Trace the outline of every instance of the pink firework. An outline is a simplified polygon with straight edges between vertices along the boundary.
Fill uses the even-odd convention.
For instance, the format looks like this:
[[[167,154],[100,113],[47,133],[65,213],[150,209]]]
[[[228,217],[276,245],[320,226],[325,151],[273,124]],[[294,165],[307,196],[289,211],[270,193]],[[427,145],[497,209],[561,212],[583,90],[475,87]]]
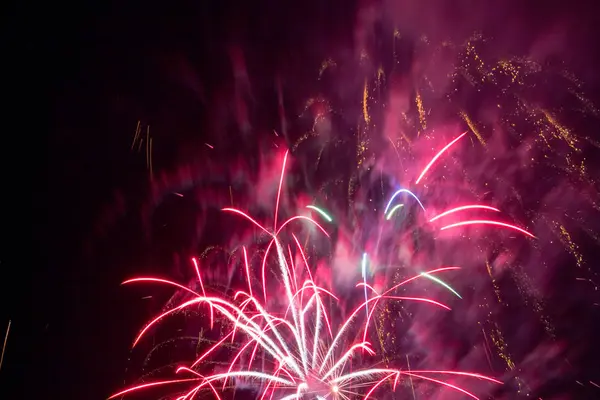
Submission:
[[[329,237],[327,230],[310,217],[298,215],[277,224],[280,196],[288,157],[286,152],[283,163],[272,231],[241,210],[228,207],[222,210],[240,215],[263,231],[270,239],[262,259],[260,284],[255,283],[247,249],[243,247],[246,288],[226,297],[205,287],[197,259],[192,260],[197,276],[200,292],[170,280],[148,277],[140,277],[128,280],[123,283],[153,282],[169,285],[192,294],[192,298],[157,316],[144,327],[134,341],[134,347],[158,324],[171,315],[202,305],[209,309],[209,324],[212,329],[217,315],[225,330],[218,341],[189,364],[179,366],[175,372],[188,377],[146,383],[125,389],[113,395],[110,399],[136,392],[169,385],[187,385],[186,392],[177,400],[190,400],[203,392],[210,392],[219,400],[228,388],[253,383],[261,399],[333,399],[370,398],[385,386],[394,391],[401,379],[428,381],[477,400],[475,394],[444,379],[450,377],[470,378],[501,385],[499,380],[476,373],[450,370],[415,370],[389,367],[381,368],[381,361],[368,339],[368,333],[374,311],[383,304],[392,301],[420,302],[429,307],[450,310],[448,306],[430,298],[397,295],[395,291],[422,277],[451,289],[435,275],[460,269],[456,267],[440,268],[418,274],[380,293],[367,282],[365,270],[367,254],[363,256],[363,281],[357,284],[364,292],[364,299],[339,321],[328,305],[342,301],[330,288],[316,283],[305,250],[294,234],[291,243],[285,243],[283,232],[290,230],[294,221],[306,222],[317,228],[316,234]],[[227,360],[227,366],[221,370],[215,370],[210,361],[216,359],[220,349],[230,346],[237,336],[245,338]],[[516,230],[533,237],[530,233],[514,225],[494,220],[465,220],[459,223],[443,226],[441,230],[474,224],[497,226]],[[463,214],[472,209],[481,209],[494,212],[500,211],[492,206],[476,204],[460,206],[427,218],[432,223],[450,214]],[[268,292],[267,269],[276,271],[277,280],[285,292],[284,301]],[[414,193],[407,189],[401,189],[392,196],[385,211],[386,216],[394,212],[394,199],[402,192],[414,197],[426,214],[426,208]],[[462,138],[464,133],[441,150],[425,168],[419,177],[419,183],[441,154]],[[295,246],[301,257],[301,262],[295,262],[291,250]],[[270,255],[274,255],[277,261],[271,266]],[[313,207],[326,218],[324,212]]]
[[[500,212],[497,208],[488,205],[476,204],[458,206],[433,216],[429,215],[425,206],[413,191],[403,188],[396,191],[390,198],[384,211],[388,220],[392,217],[395,210],[404,204],[398,204],[394,205],[397,197],[403,193],[409,195],[416,201],[428,219],[429,224],[435,222],[449,215],[457,213],[464,215],[464,212],[472,210],[483,210],[487,211]],[[533,234],[524,229],[509,223],[495,220],[481,220],[464,220],[441,227],[440,230],[445,230],[470,225],[487,225],[506,228],[525,234],[531,238],[536,238]],[[435,166],[435,162],[447,151],[469,132],[464,132],[441,149],[431,160],[425,167],[416,181],[417,184],[422,181],[428,171]]]
[[[356,397],[369,398],[376,389],[388,383],[394,390],[400,378],[414,378],[433,382],[477,399],[475,395],[464,389],[444,381],[440,377],[451,375],[475,378],[501,384],[498,380],[475,373],[443,370],[405,370],[389,368],[350,368],[352,358],[362,358],[358,365],[377,364],[377,356],[368,341],[352,341],[351,325],[361,316],[366,315],[362,311],[371,303],[370,312],[361,324],[365,337],[375,307],[385,301],[417,301],[448,310],[448,306],[429,298],[398,296],[393,294],[394,290],[416,279],[456,268],[441,268],[411,278],[381,294],[376,293],[358,306],[334,329],[326,305],[330,299],[339,300],[335,295],[308,278],[302,283],[294,277],[282,246],[274,235],[273,239],[279,261],[280,278],[284,284],[288,306],[286,310],[269,310],[269,301],[264,302],[250,294],[254,291],[249,283],[246,291],[238,291],[233,299],[197,292],[171,281],[154,278],[134,278],[123,283],[146,282],[160,282],[193,293],[193,298],[154,318],[140,333],[134,343],[134,347],[151,328],[169,315],[200,304],[205,304],[230,322],[231,328],[217,343],[202,354],[190,365],[179,367],[176,372],[190,374],[191,378],[175,379],[148,383],[129,388],[113,395],[111,399],[133,392],[163,385],[185,383],[192,386],[188,392],[177,399],[190,400],[203,389],[212,392],[219,400],[228,380],[243,381],[254,380],[263,381],[261,398],[293,399],[312,398],[347,399]],[[248,338],[230,360],[226,371],[206,373],[203,365],[218,348],[227,344],[239,332]],[[258,354],[266,354],[267,368],[260,367]],[[310,276],[310,270],[306,267],[306,275]],[[202,277],[197,275],[202,288]],[[241,361],[245,354],[247,361]]]

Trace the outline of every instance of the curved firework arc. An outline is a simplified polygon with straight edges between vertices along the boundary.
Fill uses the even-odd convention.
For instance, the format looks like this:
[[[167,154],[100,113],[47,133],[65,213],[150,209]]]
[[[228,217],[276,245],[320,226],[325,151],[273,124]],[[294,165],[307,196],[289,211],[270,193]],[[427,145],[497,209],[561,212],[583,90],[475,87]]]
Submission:
[[[424,206],[417,196],[411,191],[407,189],[402,188],[398,190],[391,196],[391,197],[387,204],[387,205],[384,210],[384,214],[387,214],[390,207],[392,205],[395,198],[402,193],[405,193],[409,195],[416,200],[419,205],[425,214],[426,212],[425,208]]]
[[[508,228],[522,233],[532,238],[536,238],[533,234],[526,230],[517,226],[505,222],[492,220],[465,220],[446,225],[440,228],[442,231],[447,229],[470,225],[487,225]],[[393,205],[395,200],[400,194],[405,193],[414,199],[422,209],[424,214],[427,216],[427,211],[422,202],[413,191],[405,188],[400,188],[393,193],[388,201],[383,213],[386,220],[390,220],[396,210],[404,206],[404,203]],[[481,204],[471,204],[455,207],[440,213],[432,217],[429,217],[428,222],[432,223],[446,216],[465,211],[474,210],[482,210],[500,212],[499,208]],[[449,149],[460,139],[466,135],[469,131],[465,131],[445,146],[433,157],[423,170],[416,181],[416,185],[420,182],[427,172],[442,155]]]

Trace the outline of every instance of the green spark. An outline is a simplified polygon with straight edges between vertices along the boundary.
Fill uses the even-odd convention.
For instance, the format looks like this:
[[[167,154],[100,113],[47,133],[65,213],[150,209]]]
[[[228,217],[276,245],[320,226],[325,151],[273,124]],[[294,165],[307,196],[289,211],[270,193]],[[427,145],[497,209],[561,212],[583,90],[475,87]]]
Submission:
[[[319,214],[329,222],[332,222],[332,218],[324,211],[321,209],[317,207],[312,205],[308,205],[307,208],[311,209],[318,212]]]
[[[421,275],[443,286],[449,290],[453,293],[458,297],[462,299],[462,297],[451,287],[446,283],[440,279],[425,272],[424,271]]]
[[[399,204],[395,206],[389,211],[389,212],[386,218],[386,220],[390,220],[392,217],[395,211],[401,207],[405,206],[403,204]]]

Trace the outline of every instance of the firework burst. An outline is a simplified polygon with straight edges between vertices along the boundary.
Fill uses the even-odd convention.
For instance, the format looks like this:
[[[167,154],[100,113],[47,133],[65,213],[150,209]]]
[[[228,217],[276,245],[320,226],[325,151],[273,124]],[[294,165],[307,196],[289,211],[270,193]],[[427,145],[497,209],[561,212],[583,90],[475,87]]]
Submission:
[[[366,315],[361,327],[365,337],[373,311],[377,305],[386,300],[415,301],[450,310],[448,306],[429,298],[398,296],[393,295],[394,290],[418,278],[457,269],[453,267],[436,269],[409,279],[381,294],[376,293],[353,310],[350,314],[336,329],[332,328],[332,318],[329,314],[327,305],[331,300],[340,301],[335,295],[326,289],[317,285],[309,278],[301,285],[295,280],[281,245],[274,236],[282,280],[284,284],[289,306],[283,314],[270,312],[259,299],[251,295],[253,289],[249,283],[247,292],[239,290],[232,300],[197,292],[171,281],[154,278],[134,278],[123,283],[146,282],[159,282],[192,292],[194,298],[158,316],[145,327],[136,339],[136,345],[150,328],[168,315],[199,304],[204,304],[223,316],[230,323],[231,329],[215,344],[188,366],[180,366],[175,372],[192,374],[191,378],[153,382],[136,386],[122,391],[110,397],[114,398],[139,390],[167,384],[192,383],[193,388],[177,399],[190,400],[202,390],[212,391],[217,398],[221,398],[220,389],[225,389],[229,380],[234,380],[239,384],[251,380],[258,380],[264,383],[261,398],[295,399],[314,398],[347,399],[356,397],[369,398],[376,389],[387,383],[394,389],[401,378],[416,378],[436,383],[477,399],[475,395],[462,388],[437,378],[450,375],[475,378],[499,384],[501,381],[476,373],[442,370],[406,370],[390,368],[360,367],[374,360],[371,364],[378,364],[375,352],[368,341],[353,341],[353,325],[360,316]],[[233,356],[226,370],[203,375],[203,362],[239,332],[249,338]],[[257,367],[263,359],[259,354],[265,355],[271,367],[263,368]],[[362,358],[357,367],[351,368],[351,358]],[[368,313],[362,314],[369,304],[373,305]],[[203,286],[198,268],[198,281]],[[310,276],[310,270],[306,267],[305,271]]]
[[[272,231],[268,229],[243,211],[225,207],[223,211],[240,215],[256,226],[270,238],[262,259],[260,284],[256,285],[246,246],[242,247],[246,289],[237,291],[230,297],[210,293],[205,287],[197,258],[192,259],[198,282],[199,291],[166,279],[147,277],[132,278],[123,283],[155,282],[169,285],[191,294],[192,298],[161,314],[148,323],[135,339],[134,346],[156,325],[170,315],[202,305],[208,308],[210,328],[215,329],[215,317],[224,329],[220,339],[191,363],[177,368],[175,373],[188,374],[188,378],[151,382],[129,388],[113,395],[111,399],[133,392],[158,386],[186,383],[192,387],[178,400],[190,400],[201,392],[210,391],[219,399],[226,390],[256,382],[254,386],[260,393],[260,398],[295,399],[333,399],[368,398],[385,385],[389,385],[394,391],[401,379],[418,379],[434,383],[476,399],[476,395],[443,379],[444,376],[465,377],[501,384],[499,380],[476,373],[450,370],[418,370],[384,367],[367,338],[373,315],[378,306],[390,301],[406,301],[423,303],[427,306],[450,310],[448,306],[431,298],[397,295],[397,290],[418,279],[425,278],[444,287],[460,298],[458,293],[436,275],[461,269],[457,267],[445,267],[423,272],[403,281],[380,293],[367,282],[366,266],[368,256],[364,252],[362,260],[362,282],[355,285],[363,290],[364,299],[348,313],[331,313],[332,306],[342,301],[331,289],[316,283],[304,249],[294,233],[289,245],[283,241],[293,221],[303,221],[314,226],[322,235],[329,237],[327,230],[311,217],[299,215],[287,219],[278,227],[278,212],[288,153],[283,162]],[[244,337],[228,358],[226,368],[207,371],[208,361],[240,336]],[[285,294],[284,303],[269,294],[267,274],[271,252],[275,255],[275,275]],[[465,220],[454,224],[443,226],[441,230],[473,224],[487,224],[516,230],[534,238],[528,231],[510,224],[493,220]],[[383,215],[388,221],[399,206],[394,202],[401,193],[410,195],[426,214],[426,209],[417,196],[409,189],[401,189],[392,194]],[[495,207],[475,204],[456,207],[429,218],[430,224],[448,215],[475,209],[499,212]],[[419,176],[417,183],[422,180],[438,158],[463,136],[466,131],[437,153]],[[332,218],[323,210],[314,206],[307,207],[329,222]],[[296,248],[299,258],[293,258],[292,246]]]

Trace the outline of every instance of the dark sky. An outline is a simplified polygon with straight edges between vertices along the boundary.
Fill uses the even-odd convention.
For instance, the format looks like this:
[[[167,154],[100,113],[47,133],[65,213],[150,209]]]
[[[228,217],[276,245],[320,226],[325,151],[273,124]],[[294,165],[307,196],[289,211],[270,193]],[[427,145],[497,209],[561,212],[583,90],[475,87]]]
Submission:
[[[131,155],[128,147],[138,119],[158,129],[169,130],[173,138],[202,142],[210,111],[205,101],[230,79],[228,47],[234,42],[253,49],[254,58],[248,59],[249,71],[270,76],[282,70],[302,73],[297,64],[318,65],[334,47],[352,40],[355,5],[350,1],[298,1],[296,7],[282,5],[286,1],[264,1],[260,7],[235,1],[131,2],[54,4],[28,10],[22,4],[19,16],[5,25],[4,39],[12,56],[4,60],[12,69],[3,77],[10,89],[18,122],[3,128],[4,154],[5,198],[10,198],[4,208],[4,248],[10,256],[1,258],[2,332],[9,318],[13,322],[0,378],[0,397],[8,399],[103,399],[122,385],[132,336],[147,318],[149,309],[140,313],[139,293],[120,289],[119,282],[145,266],[140,254],[147,250],[141,226],[123,215],[118,229],[98,229],[98,221],[124,196],[140,199],[147,195],[145,167]],[[162,165],[173,165],[177,153],[175,139],[156,154]],[[267,96],[266,100],[276,109],[275,99]],[[50,94],[46,103],[44,93]]]

